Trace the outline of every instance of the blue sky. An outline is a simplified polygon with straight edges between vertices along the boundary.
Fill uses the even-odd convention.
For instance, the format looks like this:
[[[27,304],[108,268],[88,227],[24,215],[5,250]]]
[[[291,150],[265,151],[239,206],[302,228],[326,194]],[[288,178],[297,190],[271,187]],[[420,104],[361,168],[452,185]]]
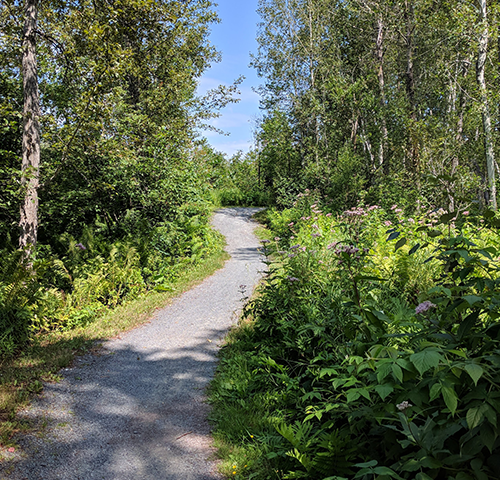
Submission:
[[[227,136],[208,131],[202,133],[214,148],[230,156],[240,150],[246,152],[253,144],[253,134],[255,119],[260,115],[258,95],[252,91],[252,87],[258,86],[259,80],[254,70],[247,66],[250,62],[250,52],[256,53],[257,49],[256,35],[259,18],[256,12],[257,6],[257,0],[216,0],[218,5],[216,9],[221,20],[219,24],[213,25],[210,41],[222,54],[222,61],[214,64],[208,69],[200,80],[198,90],[200,94],[221,84],[230,85],[241,75],[246,77],[239,89],[241,93],[239,103],[229,105],[222,111],[222,115],[217,119],[212,120],[211,124],[231,134]]]

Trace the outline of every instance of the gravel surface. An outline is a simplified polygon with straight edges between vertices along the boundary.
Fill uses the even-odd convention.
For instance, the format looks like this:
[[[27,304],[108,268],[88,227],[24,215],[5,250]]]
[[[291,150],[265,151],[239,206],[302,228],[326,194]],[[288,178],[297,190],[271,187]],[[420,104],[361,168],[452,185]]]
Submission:
[[[242,296],[250,294],[263,268],[258,250],[259,242],[252,233],[255,224],[249,217],[259,209],[245,208],[218,210],[213,219],[214,226],[225,235],[231,257],[224,267],[198,286],[182,295],[170,306],[158,312],[149,324],[106,342],[100,354],[79,357],[73,367],[62,371],[63,379],[59,384],[45,384],[44,391],[22,415],[48,425],[37,435],[25,435],[18,438],[20,449],[0,463],[0,479],[19,480],[85,479],[130,480],[154,479],[159,480],[215,480],[220,478],[213,460],[207,459],[213,454],[207,416],[209,407],[205,402],[204,390],[214,373],[218,345],[242,306]],[[246,294],[241,293],[241,285],[246,285]]]

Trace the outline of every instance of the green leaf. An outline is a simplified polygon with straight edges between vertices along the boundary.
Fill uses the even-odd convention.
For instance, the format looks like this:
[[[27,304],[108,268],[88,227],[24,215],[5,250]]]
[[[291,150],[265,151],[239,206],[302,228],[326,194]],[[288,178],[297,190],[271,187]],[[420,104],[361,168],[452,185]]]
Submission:
[[[474,478],[464,472],[460,472],[456,475],[455,480],[474,480]]]
[[[401,382],[402,384],[403,382],[403,374],[402,370],[400,366],[394,363],[393,362],[391,369],[392,367],[392,372],[395,378]]]
[[[472,408],[467,411],[466,418],[467,424],[470,430],[481,424],[485,416],[485,412],[488,407],[486,404],[483,404]]]
[[[398,231],[391,233],[387,239],[387,241],[390,241],[395,239],[399,237],[400,236],[400,232],[396,232]]]
[[[453,416],[455,413],[457,408],[458,402],[458,398],[453,388],[451,387],[446,386],[442,386],[441,392],[446,405],[452,414]]]
[[[382,466],[378,466],[380,467],[375,467],[373,470],[374,473],[378,475],[385,475],[389,476],[398,480],[404,480],[398,474],[388,467]]]
[[[440,223],[447,223],[451,220],[456,216],[456,213],[454,211],[453,213],[449,213],[441,215],[439,219]]]
[[[421,472],[416,475],[415,480],[433,480],[432,477],[431,477],[426,474],[422,472]]]
[[[349,403],[354,402],[360,398],[360,392],[357,390],[359,389],[351,389],[346,393],[347,403]]]
[[[442,235],[442,232],[438,230],[432,230],[428,232],[428,235],[432,238],[434,238]]]
[[[463,339],[469,332],[472,329],[476,322],[479,316],[479,311],[474,311],[476,312],[473,312],[464,319],[461,323],[458,329],[457,334],[457,338],[459,341]]]
[[[412,354],[410,357],[410,360],[421,375],[431,368],[436,368],[443,357],[436,349],[432,348],[427,348],[420,352]]]
[[[378,463],[376,460],[370,460],[372,461],[362,463],[358,463],[354,465],[354,467],[363,468],[375,467]]]
[[[470,376],[474,382],[474,383],[477,387],[477,384],[484,372],[483,368],[479,365],[474,363],[469,363],[464,366],[465,370]]]
[[[467,296],[463,296],[463,299],[467,301],[471,306],[478,302],[484,301],[483,300],[482,298],[475,295],[465,295]]]
[[[394,390],[394,387],[389,384],[384,384],[380,385],[375,385],[374,389],[379,395],[381,398],[383,402],[387,396],[391,394]]]
[[[490,453],[493,453],[493,448],[496,440],[498,436],[496,432],[491,425],[485,423],[480,430],[480,436],[481,440],[485,446],[489,449]]]
[[[430,401],[432,401],[438,397],[441,392],[442,386],[440,383],[436,383],[431,387],[430,392]]]
[[[407,242],[407,238],[406,237],[399,239],[395,246],[395,251],[396,251],[400,248],[404,246]]]
[[[410,250],[408,254],[411,255],[415,253],[420,247],[420,243],[417,243],[417,244],[413,246]]]

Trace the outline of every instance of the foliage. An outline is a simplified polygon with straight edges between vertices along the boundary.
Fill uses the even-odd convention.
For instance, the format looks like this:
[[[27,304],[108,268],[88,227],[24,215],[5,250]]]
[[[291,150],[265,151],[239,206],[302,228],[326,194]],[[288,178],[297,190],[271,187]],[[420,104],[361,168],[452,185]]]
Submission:
[[[434,203],[457,209],[476,201],[484,206],[489,202],[485,140],[491,146],[494,154],[498,154],[498,134],[493,131],[491,142],[483,124],[490,105],[498,104],[496,83],[498,47],[490,26],[498,24],[498,7],[487,1],[489,26],[472,3],[464,2],[391,2],[379,0],[350,0],[334,3],[323,0],[260,0],[258,9],[261,19],[257,36],[258,48],[252,62],[262,80],[258,90],[264,114],[257,131],[258,155],[265,187],[278,208],[289,208],[294,196],[306,188],[317,189],[331,200],[338,213],[364,201],[390,208],[390,202],[407,205]],[[482,48],[487,59],[484,85],[479,83],[478,52]],[[493,125],[498,119],[498,109],[490,108]],[[488,44],[488,48],[479,45],[480,38]]]
[[[232,336],[222,356],[219,375],[211,388],[220,441],[238,444],[246,452],[257,447],[262,458],[249,465],[254,478],[365,479],[493,479],[499,477],[498,452],[499,383],[498,326],[500,299],[497,261],[500,251],[496,217],[489,211],[482,217],[473,217],[466,211],[429,210],[416,217],[406,217],[395,204],[387,211],[377,206],[359,206],[338,216],[326,213],[307,193],[298,197],[294,210],[270,213],[272,225],[287,223],[289,233],[263,245],[274,261],[269,261],[269,275],[256,297],[247,306],[244,313],[253,320]],[[229,426],[220,420],[228,409],[238,409],[243,419],[254,419],[251,424]]]

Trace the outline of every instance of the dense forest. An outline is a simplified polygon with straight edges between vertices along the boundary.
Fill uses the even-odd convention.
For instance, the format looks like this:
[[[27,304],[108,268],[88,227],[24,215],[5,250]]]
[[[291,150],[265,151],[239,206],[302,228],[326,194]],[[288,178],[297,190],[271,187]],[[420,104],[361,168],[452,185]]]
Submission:
[[[237,99],[238,82],[197,97],[197,84],[204,71],[221,56],[209,43],[210,26],[219,20],[210,0],[25,1],[1,0],[0,9],[0,345],[2,368],[55,335],[87,327],[111,310],[152,293],[167,291],[186,270],[221,252],[223,241],[209,226],[211,211],[221,205],[266,205],[260,216],[268,276],[246,305],[241,323],[229,336],[209,395],[223,472],[238,479],[302,478],[315,479],[493,480],[500,478],[498,417],[500,412],[500,296],[499,273],[500,244],[496,181],[500,143],[500,13],[498,3],[429,0],[395,1],[259,0],[258,48],[251,61],[259,76],[262,115],[256,126],[255,149],[229,158],[214,150],[200,134],[222,107]],[[35,392],[38,384],[5,375],[0,387]],[[13,421],[15,411],[1,405],[0,419]],[[5,444],[15,426],[0,431]]]

